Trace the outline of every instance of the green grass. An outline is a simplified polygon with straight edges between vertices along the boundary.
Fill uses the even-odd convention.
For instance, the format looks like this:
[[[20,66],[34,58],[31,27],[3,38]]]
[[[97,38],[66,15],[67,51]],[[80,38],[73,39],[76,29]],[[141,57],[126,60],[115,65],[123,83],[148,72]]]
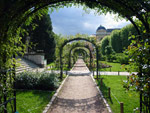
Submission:
[[[123,80],[126,80],[126,76],[108,76],[104,75],[106,76],[100,76],[104,78],[103,81],[103,87],[100,88],[103,93],[104,96],[108,102],[111,108],[114,113],[120,113],[120,106],[117,101],[114,97],[115,96],[118,100],[119,102],[123,102],[124,104],[124,113],[133,113],[133,109],[136,109],[134,108],[139,107],[139,94],[137,92],[131,91],[126,91],[123,87]],[[111,99],[108,98],[108,87],[112,88],[111,89]],[[98,84],[100,84],[100,81],[97,81]],[[113,92],[113,96],[112,94]]]
[[[60,68],[55,66],[55,63],[51,63],[46,65],[49,67],[53,67],[49,69],[47,70],[60,70]],[[69,71],[71,69],[68,69],[68,65],[65,65],[64,63],[63,68],[64,72],[65,70]]]
[[[115,63],[111,62],[101,61],[102,63],[112,66],[110,70],[110,68],[103,68],[99,70],[102,71],[113,71],[111,72],[118,71],[123,72],[128,71],[124,69],[127,68],[129,68],[129,65],[124,65],[124,66],[119,63]],[[133,69],[133,71],[134,71],[134,70]]]
[[[47,104],[48,104],[51,98],[55,92],[53,91],[54,92],[42,91],[37,91],[29,90],[31,91],[23,90],[25,91],[18,90],[17,93],[17,97],[16,95],[17,101],[17,111],[20,113],[42,113],[42,112]]]
[[[46,65],[48,66],[54,66],[56,64],[53,62],[48,64]]]

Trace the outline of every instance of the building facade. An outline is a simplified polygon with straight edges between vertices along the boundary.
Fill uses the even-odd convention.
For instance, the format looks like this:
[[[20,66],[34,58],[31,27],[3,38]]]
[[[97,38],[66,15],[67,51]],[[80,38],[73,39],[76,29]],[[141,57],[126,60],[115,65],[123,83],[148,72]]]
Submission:
[[[117,28],[111,29],[107,29],[103,26],[101,25],[97,28],[96,33],[96,35],[91,35],[94,36],[95,36],[97,40],[98,41],[102,40],[105,36],[110,35],[113,30],[120,30]]]

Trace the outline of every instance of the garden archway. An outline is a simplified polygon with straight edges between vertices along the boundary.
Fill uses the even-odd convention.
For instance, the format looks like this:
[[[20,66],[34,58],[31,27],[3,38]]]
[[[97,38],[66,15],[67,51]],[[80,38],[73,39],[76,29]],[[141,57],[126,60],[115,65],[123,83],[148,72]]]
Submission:
[[[76,62],[78,58],[82,58],[85,62],[86,64],[86,58],[89,57],[89,51],[88,53],[87,49],[83,48],[75,48],[74,50],[73,48],[72,54],[74,55],[70,56],[73,58],[73,64],[75,64],[75,62]]]
[[[98,51],[98,47],[97,46],[93,40],[91,40],[84,38],[78,37],[73,39],[67,40],[62,44],[60,48],[60,53],[59,51],[60,55],[59,53],[60,57],[60,72],[61,70],[60,75],[61,80],[63,77],[63,66],[62,59],[63,49],[66,44],[73,41],[77,41],[81,40],[86,41],[90,43],[95,47],[96,53],[96,66],[97,70],[96,68],[97,77],[98,79],[98,70],[99,64],[98,63],[99,59],[98,56],[99,58]]]
[[[1,64],[0,69],[4,67],[7,63],[6,61],[12,58],[12,55],[16,52],[11,52],[12,49],[8,49],[9,43],[12,47],[14,46],[13,42],[9,42],[10,40],[10,36],[15,36],[18,28],[21,24],[25,22],[29,16],[34,15],[34,13],[43,8],[49,5],[51,7],[65,6],[66,5],[69,3],[73,3],[84,4],[89,7],[93,9],[97,9],[99,12],[101,8],[103,13],[110,12],[119,13],[121,16],[126,18],[131,21],[131,22],[135,27],[138,32],[139,36],[141,34],[139,29],[135,22],[133,20],[134,15],[139,20],[141,21],[146,30],[146,33],[150,33],[150,27],[147,20],[148,14],[147,12],[150,12],[150,4],[149,0],[102,0],[45,0],[47,1],[41,0],[27,0],[23,1],[19,0],[10,0],[12,1],[6,0],[1,0],[0,3],[0,29],[0,48],[6,45],[8,47],[7,48],[1,49],[0,60],[1,58]],[[142,68],[138,74],[142,76]],[[142,105],[140,105],[140,112],[142,112]],[[141,98],[140,98],[141,100],[143,99]]]
[[[68,68],[71,68],[71,52],[74,51],[72,50],[77,48],[80,47],[85,48],[89,51],[90,59],[90,70],[92,66],[91,67],[92,59],[92,53],[88,45],[87,46],[85,45],[86,46],[82,45],[78,45],[73,47],[72,47],[69,52],[69,57]]]

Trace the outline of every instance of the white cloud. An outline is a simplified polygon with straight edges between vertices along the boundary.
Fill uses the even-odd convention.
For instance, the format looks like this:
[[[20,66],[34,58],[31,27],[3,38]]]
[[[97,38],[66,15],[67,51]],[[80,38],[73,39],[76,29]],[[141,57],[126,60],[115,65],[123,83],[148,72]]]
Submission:
[[[123,26],[122,25],[130,24],[130,22],[125,20],[126,19],[119,20],[121,19],[116,20],[115,17],[118,15],[114,15],[113,13],[113,15],[108,13],[105,17],[104,15],[104,26],[107,28],[122,28]]]
[[[91,23],[87,22],[83,22],[83,25],[85,29],[88,29],[93,30],[95,27],[96,26]]]
[[[87,14],[83,11],[81,7],[77,8],[73,7],[69,8],[65,8],[61,9],[57,12],[55,11],[51,14],[51,18],[53,27],[53,31],[56,33],[60,34],[60,33],[64,35],[74,35],[78,33],[85,34],[90,34],[88,35],[95,34],[96,30],[99,26],[100,25],[102,25],[107,28],[121,28],[130,23],[131,22],[126,22],[126,20],[119,20],[117,21],[113,18],[117,15],[106,14],[108,15],[95,15],[93,10],[88,14]]]

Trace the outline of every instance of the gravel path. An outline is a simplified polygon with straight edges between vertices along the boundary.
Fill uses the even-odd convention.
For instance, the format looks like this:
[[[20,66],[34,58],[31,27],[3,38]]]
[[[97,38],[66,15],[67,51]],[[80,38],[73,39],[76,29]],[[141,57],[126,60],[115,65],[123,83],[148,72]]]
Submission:
[[[72,73],[76,72],[77,73],[77,77],[74,73],[73,76],[69,75],[68,79],[67,79],[59,93],[48,112],[49,113],[108,113],[108,112],[104,104],[103,105],[103,101],[100,96],[92,79],[88,74],[86,75],[79,74],[82,73],[89,72],[89,71],[84,62],[82,59],[78,59],[78,60],[71,71]]]

